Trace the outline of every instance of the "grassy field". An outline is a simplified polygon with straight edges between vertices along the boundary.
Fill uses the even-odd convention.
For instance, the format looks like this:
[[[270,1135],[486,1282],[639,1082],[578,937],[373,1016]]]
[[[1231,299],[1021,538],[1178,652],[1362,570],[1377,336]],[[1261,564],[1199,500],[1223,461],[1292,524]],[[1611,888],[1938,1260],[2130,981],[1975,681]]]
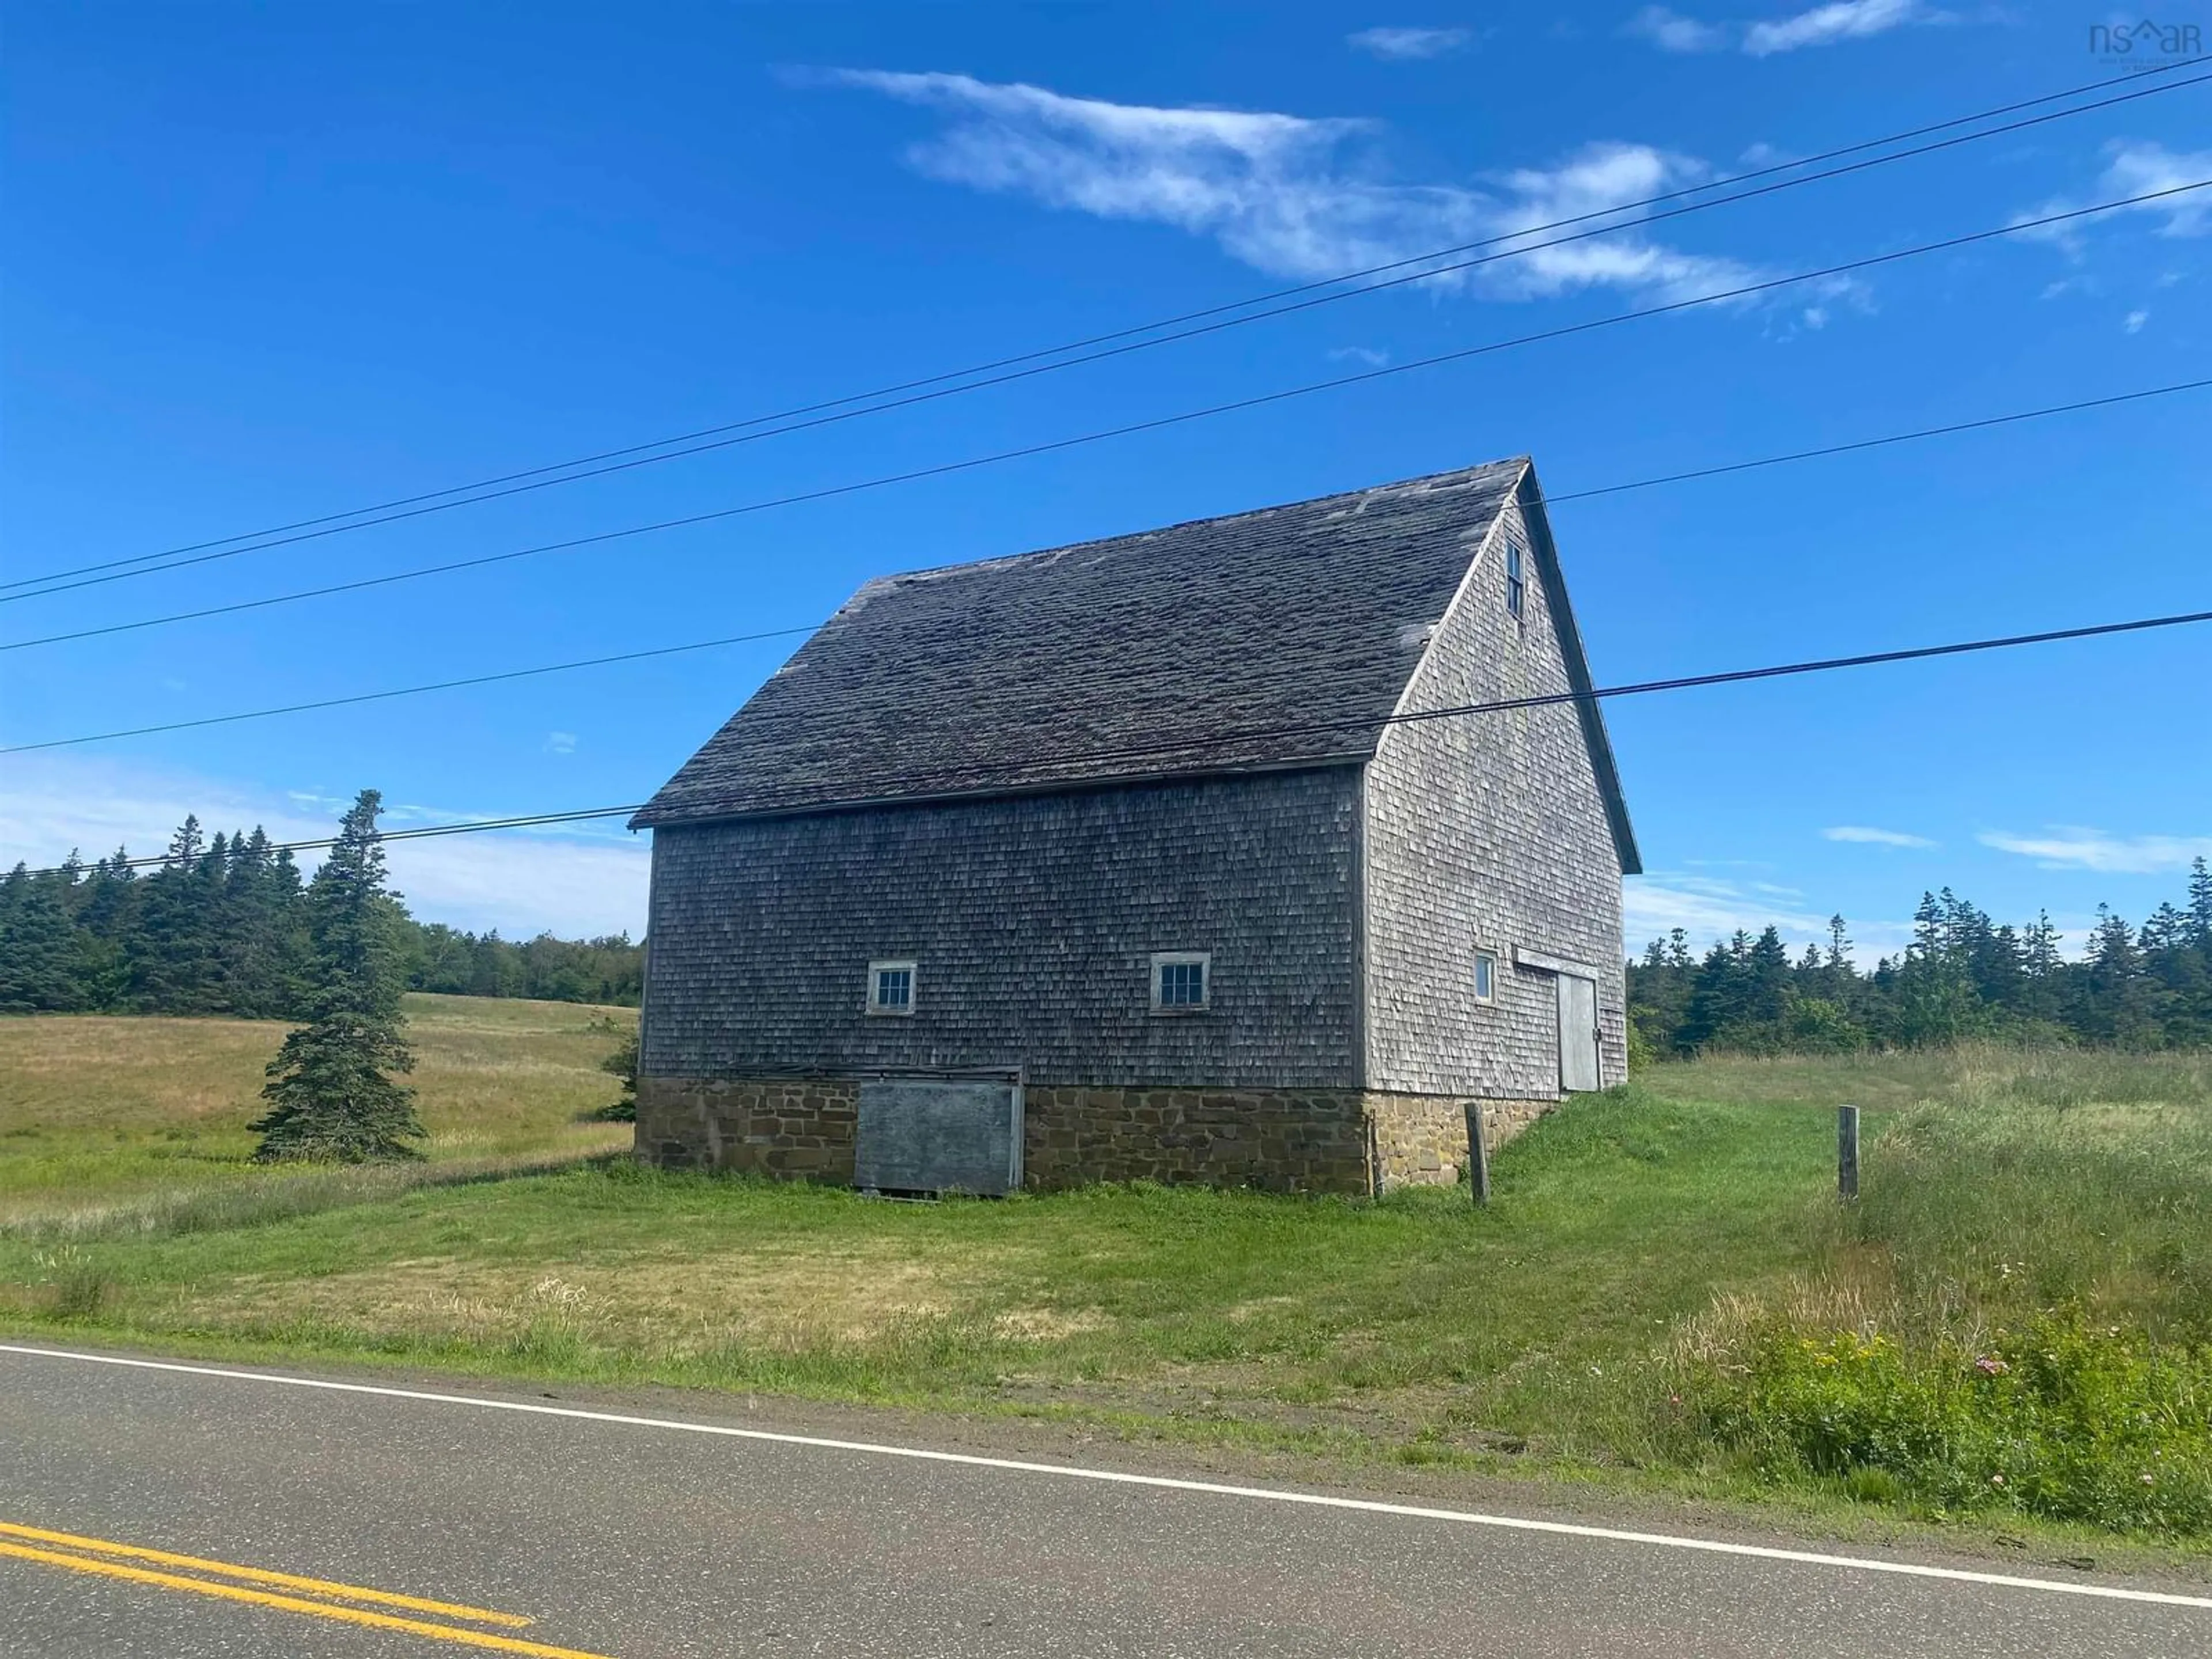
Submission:
[[[419,994],[406,999],[421,1113],[431,1133],[425,1165],[337,1176],[325,1171],[258,1168],[250,1162],[256,1139],[245,1127],[265,1109],[258,1092],[287,1028],[280,1024],[222,1019],[83,1016],[0,1020],[0,1231],[60,1236],[128,1231],[191,1213],[252,1215],[316,1193],[383,1192],[420,1182],[568,1162],[628,1146],[629,1126],[582,1121],[619,1093],[617,1083],[598,1067],[635,1021],[635,1010]]]
[[[0,1025],[0,1071],[48,1079],[32,1113],[11,1098],[0,1161],[0,1322],[215,1351],[395,1361],[465,1371],[686,1385],[1085,1419],[1126,1431],[1414,1463],[1565,1474],[1719,1494],[1777,1493],[1933,1516],[1993,1513],[2182,1540],[2212,1535],[2212,1060],[1977,1051],[1849,1060],[1713,1060],[1654,1069],[1622,1091],[1577,1099],[1501,1152],[1488,1210],[1453,1192],[1407,1192],[1376,1203],[1140,1188],[923,1206],[868,1200],[849,1193],[641,1171],[620,1161],[451,1185],[424,1179],[488,1161],[570,1156],[620,1142],[623,1128],[574,1121],[610,1093],[592,1065],[615,1042],[595,1010],[426,1000],[416,1005],[435,1161],[398,1176],[276,1176],[241,1165],[255,1068],[277,1032],[211,1022],[16,1021]],[[1833,1198],[1833,1104],[1844,1099],[1869,1111],[1864,1199],[1848,1211]],[[166,1181],[221,1190],[214,1207],[163,1199]],[[2119,1423],[2093,1467],[2065,1449]]]

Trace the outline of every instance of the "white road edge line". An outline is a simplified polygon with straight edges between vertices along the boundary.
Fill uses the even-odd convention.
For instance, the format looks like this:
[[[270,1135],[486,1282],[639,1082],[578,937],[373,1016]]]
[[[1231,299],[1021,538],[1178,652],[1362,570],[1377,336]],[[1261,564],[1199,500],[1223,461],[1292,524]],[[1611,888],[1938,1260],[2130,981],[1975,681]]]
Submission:
[[[2,1353],[588,1421],[1150,1488],[1196,1492],[1252,1500],[1431,1520],[1516,1531],[1575,1537],[2073,1595],[2212,1610],[2212,1597],[2039,1578],[1396,1503],[1040,1462],[484,1397],[1,1343]]]

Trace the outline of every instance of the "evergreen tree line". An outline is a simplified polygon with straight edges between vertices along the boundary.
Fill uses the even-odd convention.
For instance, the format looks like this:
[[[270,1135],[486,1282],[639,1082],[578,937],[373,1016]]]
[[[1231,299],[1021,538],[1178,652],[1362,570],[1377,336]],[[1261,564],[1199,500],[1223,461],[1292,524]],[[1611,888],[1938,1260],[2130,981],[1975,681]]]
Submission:
[[[2147,1048],[2212,1046],[2212,868],[2202,856],[2193,862],[2184,908],[2166,902],[2137,927],[2101,906],[2084,954],[2069,959],[2046,914],[2025,928],[1999,923],[1948,888],[1922,896],[1911,945],[1865,973],[1855,966],[1844,919],[1832,917],[1827,946],[1809,945],[1795,960],[1773,927],[1754,938],[1742,930],[1697,958],[1682,929],[1654,942],[1627,968],[1632,1047],[1642,1055],[1681,1054],[1708,1048],[1773,1053],[1929,1046],[1972,1038]]]
[[[289,852],[273,847],[263,830],[207,838],[196,817],[189,817],[172,838],[158,869],[133,870],[124,848],[87,866],[75,854],[54,872],[33,875],[21,863],[0,881],[0,1012],[205,1013],[259,1018],[305,1018],[318,989],[307,887]],[[641,994],[642,948],[622,934],[574,942],[544,934],[522,943],[416,921],[394,903],[392,949],[404,984],[412,989],[463,994],[636,1005]]]

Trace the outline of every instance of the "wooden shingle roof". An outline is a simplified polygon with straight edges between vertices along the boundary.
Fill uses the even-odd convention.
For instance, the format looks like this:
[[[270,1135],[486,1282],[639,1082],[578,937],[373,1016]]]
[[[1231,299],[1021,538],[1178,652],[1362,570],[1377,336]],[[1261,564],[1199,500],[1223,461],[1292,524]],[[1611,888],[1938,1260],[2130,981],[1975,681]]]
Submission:
[[[635,816],[635,826],[1367,759],[1481,541],[1531,472],[1524,457],[1335,495],[1006,558],[873,579],[862,586]],[[1578,685],[1587,686],[1571,623],[1565,641]],[[1598,762],[1614,800],[1609,753]]]

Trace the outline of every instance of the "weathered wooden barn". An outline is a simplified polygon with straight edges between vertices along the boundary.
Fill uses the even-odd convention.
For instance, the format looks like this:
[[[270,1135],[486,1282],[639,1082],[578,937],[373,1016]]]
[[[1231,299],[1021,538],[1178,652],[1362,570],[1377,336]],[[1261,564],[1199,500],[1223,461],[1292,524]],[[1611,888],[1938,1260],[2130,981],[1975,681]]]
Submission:
[[[647,1159],[901,1188],[993,1190],[1142,1177],[1351,1193],[1456,1176],[1468,1153],[1464,1105],[1482,1102],[1493,1139],[1625,1072],[1621,878],[1640,867],[1599,704],[1589,699],[1422,720],[1424,711],[1589,690],[1590,680],[1531,464],[1523,459],[1042,552],[878,579],[862,586],[635,817],[654,837],[636,1145]]]

